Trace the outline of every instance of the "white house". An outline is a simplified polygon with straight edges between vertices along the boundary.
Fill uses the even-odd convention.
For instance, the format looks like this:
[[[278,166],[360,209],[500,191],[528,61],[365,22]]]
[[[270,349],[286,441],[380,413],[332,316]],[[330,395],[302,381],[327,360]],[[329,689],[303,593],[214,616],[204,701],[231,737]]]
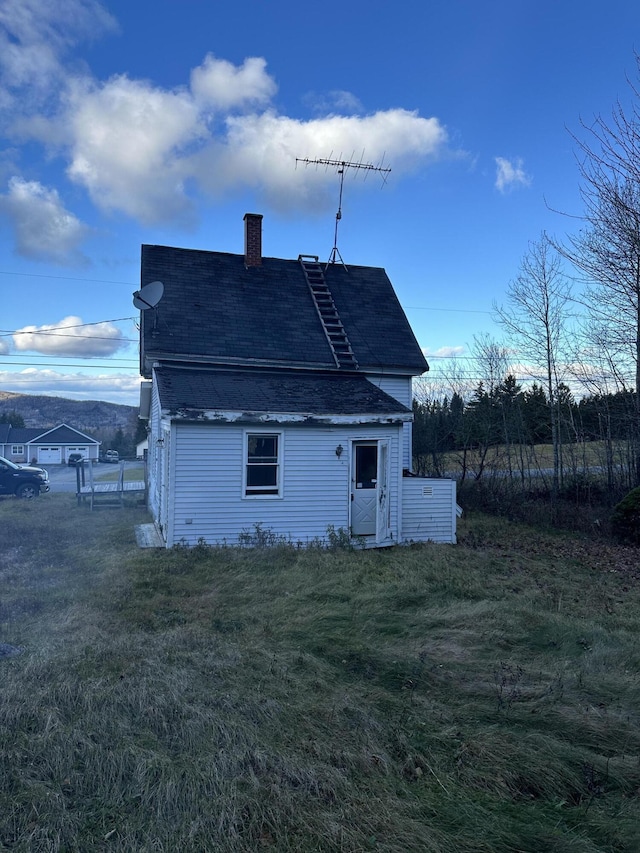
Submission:
[[[332,533],[353,538],[371,548],[413,541],[455,542],[456,506],[454,481],[411,477],[412,378],[429,369],[384,269],[319,263],[314,255],[291,260],[262,257],[261,215],[245,215],[245,251],[243,255],[146,245],[142,247],[141,283],[163,282],[163,298],[141,313],[141,372],[146,379],[140,416],[149,418],[148,482],[150,510],[167,547],[182,543],[233,544],[261,530],[297,542],[325,541]]]
[[[71,453],[80,453],[87,459],[97,460],[99,455],[100,442],[69,425],[63,423],[47,429],[13,427],[7,424],[0,425],[0,456],[16,463],[35,462],[39,464],[66,464]]]

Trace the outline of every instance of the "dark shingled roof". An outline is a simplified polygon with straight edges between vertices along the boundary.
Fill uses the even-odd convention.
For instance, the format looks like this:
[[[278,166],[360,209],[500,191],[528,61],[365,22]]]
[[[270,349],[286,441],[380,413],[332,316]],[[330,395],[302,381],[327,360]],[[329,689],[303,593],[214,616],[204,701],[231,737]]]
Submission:
[[[164,294],[157,307],[142,313],[141,354],[143,373],[149,377],[152,360],[183,357],[203,361],[337,369],[299,261],[264,258],[261,266],[246,268],[243,255],[147,245],[142,245],[141,285],[157,280],[164,283]],[[415,375],[429,369],[385,271],[380,268],[331,264],[324,273],[360,369],[398,368]]]
[[[62,444],[79,443],[99,443],[96,439],[91,437],[80,431],[65,424],[62,424],[49,430],[40,430],[39,434],[43,436],[43,441],[46,443],[53,442]]]
[[[34,428],[18,428],[10,426],[8,433],[4,439],[4,443],[21,444],[25,444],[43,434],[46,430]]]
[[[218,370],[167,368],[163,367],[155,370],[162,408],[174,413],[183,410],[198,410],[264,413],[283,413],[321,415],[393,415],[410,413],[410,410],[382,391],[364,377],[355,374],[272,371],[264,370]]]
[[[48,428],[21,428],[11,427],[5,437],[0,432],[0,439],[1,443],[26,444],[42,437],[42,440],[36,443],[50,444],[94,443],[99,444],[97,440],[75,429],[63,424],[56,427]]]

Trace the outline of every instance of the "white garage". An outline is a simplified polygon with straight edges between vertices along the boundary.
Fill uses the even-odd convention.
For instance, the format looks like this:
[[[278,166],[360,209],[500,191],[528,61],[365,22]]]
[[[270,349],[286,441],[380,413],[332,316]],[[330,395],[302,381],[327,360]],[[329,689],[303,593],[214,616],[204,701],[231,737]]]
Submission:
[[[55,447],[51,446],[52,447],[38,447],[38,452],[37,459],[38,463],[47,464],[60,464],[62,461],[62,450],[60,446]]]
[[[48,465],[66,464],[71,453],[81,453],[86,459],[97,460],[99,456],[100,441],[66,424],[59,424],[58,426],[44,430],[33,428],[17,428],[0,425],[0,455],[17,463],[28,463]]]

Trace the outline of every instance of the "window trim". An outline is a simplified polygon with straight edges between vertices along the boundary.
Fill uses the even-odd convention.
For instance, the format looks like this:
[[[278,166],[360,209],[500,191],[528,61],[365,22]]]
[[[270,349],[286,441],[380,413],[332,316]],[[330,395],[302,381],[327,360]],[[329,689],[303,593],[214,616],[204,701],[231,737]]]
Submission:
[[[243,463],[242,486],[242,498],[246,500],[278,500],[283,498],[283,482],[284,434],[282,430],[271,430],[245,429],[243,433]],[[277,437],[277,446],[276,463],[271,463],[276,465],[276,491],[269,493],[260,493],[259,487],[252,487],[247,485],[249,464],[249,439],[254,436],[265,437]]]
[[[24,450],[24,445],[22,444],[16,444],[11,446],[11,455],[23,455],[25,451]]]

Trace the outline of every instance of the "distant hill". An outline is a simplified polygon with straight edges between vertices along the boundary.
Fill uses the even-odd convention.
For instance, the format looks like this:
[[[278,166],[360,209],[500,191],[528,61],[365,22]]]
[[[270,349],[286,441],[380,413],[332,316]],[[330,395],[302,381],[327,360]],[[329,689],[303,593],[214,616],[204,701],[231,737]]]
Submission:
[[[110,403],[102,401],[80,401],[57,397],[41,395],[31,395],[0,391],[0,415],[11,412],[16,412],[22,416],[26,427],[47,429],[63,422],[82,431],[114,431],[120,428],[126,433],[134,430],[137,407]]]

